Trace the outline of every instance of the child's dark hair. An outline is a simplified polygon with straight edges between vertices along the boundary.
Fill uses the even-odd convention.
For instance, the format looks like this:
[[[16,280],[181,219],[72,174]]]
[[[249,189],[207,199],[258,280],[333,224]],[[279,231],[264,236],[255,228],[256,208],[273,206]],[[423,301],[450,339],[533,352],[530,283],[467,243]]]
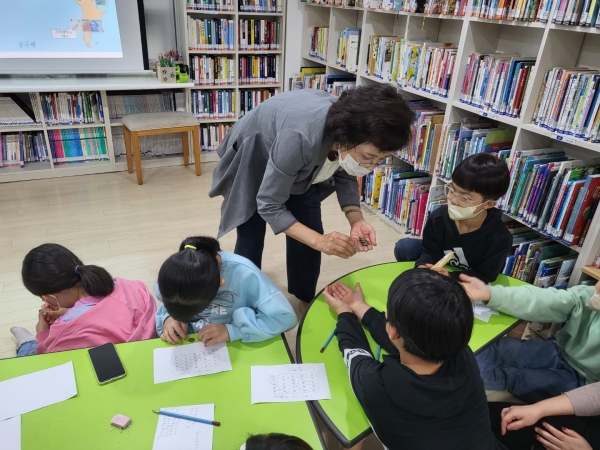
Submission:
[[[389,152],[398,150],[404,147],[409,141],[414,115],[403,96],[393,86],[385,84],[377,84],[372,86],[362,86],[355,89],[344,91],[339,98],[329,109],[325,124],[325,131],[336,142],[349,148],[360,144],[371,143],[381,152]]]
[[[215,298],[219,289],[221,277],[219,264],[217,258],[220,246],[217,240],[211,237],[198,236],[186,238],[180,245],[179,252],[171,256],[162,264],[158,276],[158,284],[163,303],[169,314],[173,319],[183,322],[191,322],[203,311],[204,311]]]
[[[271,434],[266,434],[251,436],[246,442],[246,450],[312,450],[312,448],[303,440],[297,437],[276,433],[269,433]]]
[[[452,174],[452,181],[460,187],[468,191],[479,193],[486,200],[496,200],[503,196],[508,189],[510,181],[510,175],[508,167],[504,161],[490,154],[484,153],[480,153],[468,157],[461,162],[454,170]]]
[[[457,356],[468,344],[471,337],[474,319],[472,304],[466,292],[460,283],[452,278],[440,274],[432,270],[417,268],[404,272],[396,278],[389,289],[387,307],[387,319],[404,340],[404,347],[407,352],[429,362],[444,362]]]
[[[33,249],[25,256],[22,267],[22,279],[25,286],[31,293],[37,296],[54,294],[81,284],[82,288],[88,296],[101,297],[106,297],[114,291],[114,282],[108,271],[101,267],[93,265],[86,265],[74,254],[70,250],[58,244],[43,244]]]

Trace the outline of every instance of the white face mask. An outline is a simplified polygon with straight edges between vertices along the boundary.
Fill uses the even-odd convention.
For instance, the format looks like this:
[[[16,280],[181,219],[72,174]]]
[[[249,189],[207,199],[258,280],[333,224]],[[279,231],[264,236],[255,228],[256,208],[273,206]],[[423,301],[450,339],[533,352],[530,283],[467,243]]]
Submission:
[[[448,205],[448,214],[451,219],[460,221],[463,220],[471,219],[475,217],[484,210],[477,212],[479,213],[474,213],[475,209],[483,204],[478,205],[470,207],[463,207],[455,205],[449,202]]]
[[[347,151],[345,158],[342,158],[341,152],[338,149],[338,153],[339,163],[340,167],[349,174],[357,177],[361,177],[368,174],[373,170],[370,170],[365,167],[360,166],[360,165]]]
[[[596,293],[589,299],[588,303],[588,307],[593,310],[595,311],[599,311],[600,312],[600,293]]]

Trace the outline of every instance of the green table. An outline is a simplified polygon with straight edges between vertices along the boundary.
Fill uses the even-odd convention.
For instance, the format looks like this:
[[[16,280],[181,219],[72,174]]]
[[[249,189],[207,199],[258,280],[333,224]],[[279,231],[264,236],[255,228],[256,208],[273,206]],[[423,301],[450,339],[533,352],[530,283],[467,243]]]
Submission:
[[[347,369],[344,363],[335,338],[323,353],[318,352],[337,323],[337,316],[328,308],[321,291],[313,301],[300,324],[297,337],[297,359],[299,363],[325,363],[332,399],[312,402],[315,409],[321,418],[344,447],[351,447],[371,433],[370,425],[350,386]],[[367,302],[383,312],[386,306],[388,289],[394,279],[401,273],[414,267],[414,262],[375,265],[351,273],[337,280],[353,288],[356,282],[360,282]],[[476,319],[470,344],[473,351],[477,353],[519,324],[520,320],[507,315],[501,314],[492,316],[488,324]],[[509,286],[527,284],[515,279],[501,275],[494,284]],[[367,334],[374,355],[377,346],[368,333]]]
[[[278,337],[262,343],[244,344],[239,341],[228,344],[233,371],[225,372],[153,385],[153,349],[169,345],[158,339],[116,345],[116,348],[127,372],[126,377],[102,386],[98,384],[86,350],[78,350],[4,360],[0,360],[0,381],[73,361],[78,392],[77,396],[69,400],[22,415],[22,449],[68,450],[75,449],[128,449],[152,449],[158,418],[151,410],[165,407],[215,403],[215,420],[222,422],[214,431],[213,446],[214,450],[238,450],[250,434],[277,432],[301,437],[315,449],[325,448],[309,405],[305,402],[261,404],[251,405],[250,370],[251,365],[287,364],[291,362],[291,355],[284,338]],[[133,418],[130,428],[121,432],[110,425],[110,420],[117,412]],[[47,380],[48,389],[52,389],[52,380]]]

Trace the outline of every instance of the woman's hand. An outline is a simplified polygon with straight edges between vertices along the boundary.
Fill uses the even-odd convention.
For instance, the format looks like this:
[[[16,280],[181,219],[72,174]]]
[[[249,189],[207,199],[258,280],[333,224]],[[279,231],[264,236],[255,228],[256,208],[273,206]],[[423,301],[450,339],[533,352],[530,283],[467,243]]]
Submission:
[[[40,333],[42,331],[48,330],[50,326],[45,319],[43,311],[40,309],[38,313],[38,322],[36,325],[36,333]]]
[[[226,326],[222,324],[210,324],[200,330],[198,334],[198,339],[204,343],[206,347],[208,347],[220,342],[230,342],[230,337]]]
[[[543,413],[537,403],[532,405],[516,405],[508,408],[504,408],[501,413],[501,434],[505,435],[507,430],[509,431],[518,430],[524,427],[530,426],[535,424],[543,417]]]
[[[350,237],[356,240],[357,248],[364,252],[374,249],[372,248],[377,245],[376,238],[376,234],[375,229],[368,223],[363,219],[352,223],[351,228]],[[367,246],[362,244],[367,243]]]
[[[469,297],[473,301],[489,301],[491,296],[491,291],[489,286],[482,281],[477,278],[468,276],[462,273],[459,278],[460,278],[460,282],[465,289]]]
[[[177,321],[170,316],[165,319],[163,323],[163,332],[160,337],[164,341],[171,344],[180,344],[187,334],[187,324],[182,322]]]
[[[574,431],[563,427],[561,432],[547,423],[542,423],[546,430],[539,428],[534,428],[537,434],[536,438],[546,449],[551,450],[593,450],[589,443],[580,435]]]
[[[353,239],[339,232],[332,232],[332,233],[321,235],[318,237],[314,248],[319,251],[328,255],[332,255],[347,259],[351,257],[356,253],[355,246],[356,245]]]
[[[449,276],[449,274],[448,270],[444,267],[434,267],[434,265],[432,264],[427,264],[426,263],[425,268],[432,270],[441,274],[445,276]]]

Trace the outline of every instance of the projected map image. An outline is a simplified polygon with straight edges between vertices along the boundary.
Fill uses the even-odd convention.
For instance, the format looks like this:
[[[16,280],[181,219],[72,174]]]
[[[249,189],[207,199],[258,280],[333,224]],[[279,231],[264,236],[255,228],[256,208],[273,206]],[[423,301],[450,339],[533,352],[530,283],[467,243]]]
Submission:
[[[0,58],[123,58],[115,0],[3,0],[2,24],[0,31]]]

